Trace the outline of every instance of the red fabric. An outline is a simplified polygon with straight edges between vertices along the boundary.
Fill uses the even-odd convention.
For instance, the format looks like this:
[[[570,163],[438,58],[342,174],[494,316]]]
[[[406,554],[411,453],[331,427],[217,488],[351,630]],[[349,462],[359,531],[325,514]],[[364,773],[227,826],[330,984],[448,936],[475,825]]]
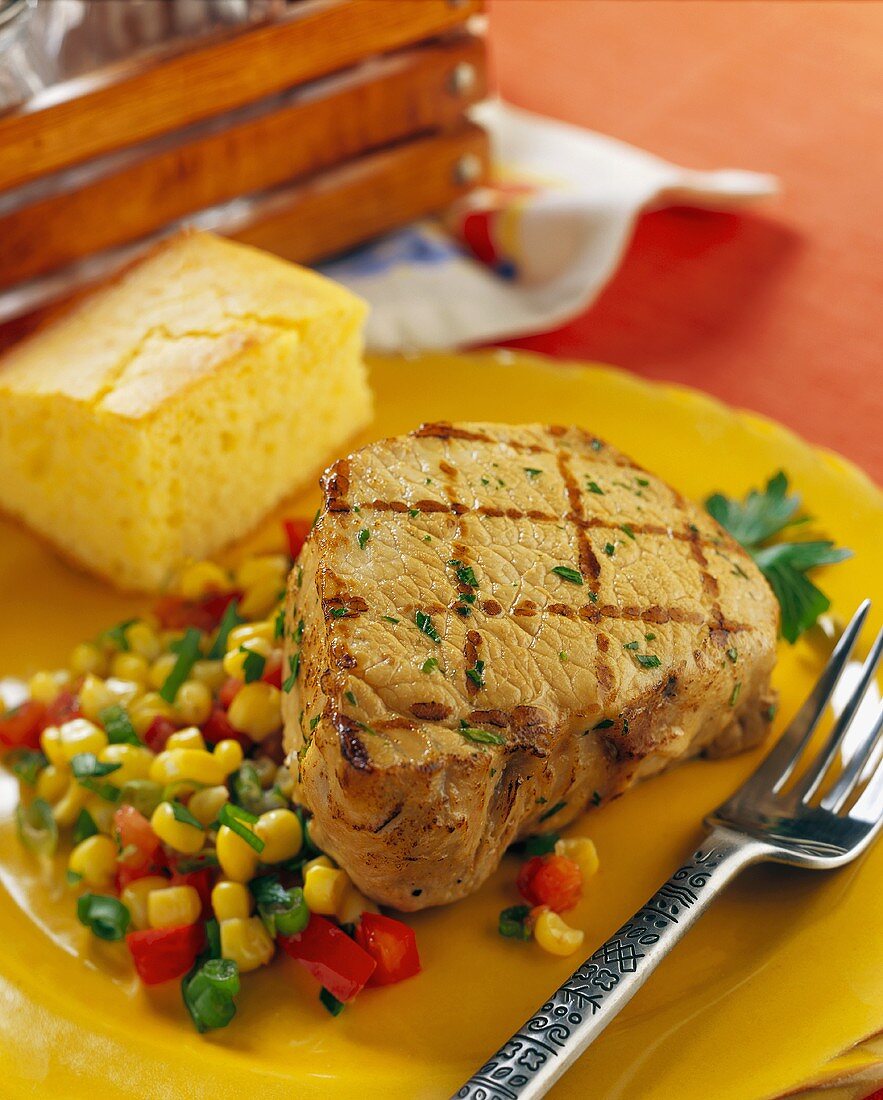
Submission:
[[[783,195],[739,215],[672,209],[644,215],[617,276],[590,310],[557,332],[510,343],[553,355],[613,362],[648,378],[678,381],[778,419],[811,441],[839,451],[883,481],[883,404],[878,330],[883,248],[877,207],[883,176],[877,145],[883,5],[831,2],[754,4],[619,0],[489,0],[491,57],[502,97],[517,105],[598,130],[693,168],[740,167],[773,172],[782,179]]]

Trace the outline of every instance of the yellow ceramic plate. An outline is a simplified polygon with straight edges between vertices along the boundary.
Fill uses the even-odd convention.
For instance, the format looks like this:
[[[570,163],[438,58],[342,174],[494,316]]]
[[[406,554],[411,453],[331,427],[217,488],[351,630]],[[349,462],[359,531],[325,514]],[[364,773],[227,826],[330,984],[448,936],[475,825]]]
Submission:
[[[495,931],[498,911],[515,900],[516,861],[511,857],[479,894],[453,907],[414,916],[425,972],[398,987],[366,993],[337,1020],[318,1007],[316,985],[289,959],[244,980],[238,1016],[230,1028],[200,1038],[185,1019],[176,985],[147,992],[132,978],[124,947],[91,940],[73,919],[73,899],[54,874],[20,853],[10,821],[16,790],[8,779],[0,789],[0,1090],[3,1097],[50,1096],[105,1098],[380,1097],[389,1100],[445,1097],[569,974],[578,960],[554,960],[532,945],[503,941]],[[557,1097],[759,1100],[814,1078],[861,1071],[873,1082],[874,1047],[830,1060],[883,1025],[883,852],[882,843],[858,864],[824,876],[765,867],[744,874],[555,1091]],[[788,471],[822,529],[856,551],[856,558],[823,576],[837,615],[846,616],[864,595],[883,597],[878,573],[883,542],[883,500],[867,479],[840,459],[814,450],[777,425],[730,410],[689,390],[652,386],[609,368],[554,367],[531,357],[500,354],[374,362],[377,418],[365,439],[404,431],[429,418],[576,422],[602,434],[696,499],[717,488],[739,494],[781,467]],[[643,902],[697,842],[702,816],[734,788],[757,762],[756,753],[723,762],[687,764],[585,819],[572,830],[595,838],[602,867],[572,919],[587,930],[587,943],[600,943]],[[39,543],[10,525],[0,525],[0,670],[15,675],[63,662],[73,643],[130,614],[136,604],[62,565]],[[793,713],[824,659],[812,641],[782,649],[776,677],[783,718]],[[312,492],[288,510],[310,515],[318,495]],[[879,626],[882,599],[872,615]]]

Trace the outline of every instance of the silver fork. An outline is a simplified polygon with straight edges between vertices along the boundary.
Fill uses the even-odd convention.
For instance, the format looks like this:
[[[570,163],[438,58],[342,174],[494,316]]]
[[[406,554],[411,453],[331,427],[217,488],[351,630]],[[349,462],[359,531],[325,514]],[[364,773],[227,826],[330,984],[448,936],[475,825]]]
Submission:
[[[883,762],[877,756],[882,747],[883,706],[866,729],[854,731],[851,753],[842,753],[842,747],[875,674],[883,649],[883,631],[877,636],[854,689],[818,753],[810,760],[806,749],[845,668],[871,604],[863,601],[840,639],[814,689],[770,753],[746,782],[705,820],[710,830],[698,850],[611,939],[594,952],[490,1060],[454,1094],[464,1100],[532,1100],[545,1094],[622,1009],[720,891],[746,866],[767,860],[812,869],[833,869],[854,860],[871,844],[883,824]],[[817,797],[839,753],[844,756],[841,772],[821,797]],[[787,780],[800,771],[799,777],[786,789]]]

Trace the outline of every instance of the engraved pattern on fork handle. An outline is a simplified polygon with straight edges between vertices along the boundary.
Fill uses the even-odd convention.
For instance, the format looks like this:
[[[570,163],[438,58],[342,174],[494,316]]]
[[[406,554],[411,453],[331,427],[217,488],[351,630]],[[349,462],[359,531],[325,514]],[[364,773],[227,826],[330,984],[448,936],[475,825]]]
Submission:
[[[763,858],[765,845],[719,826],[712,831],[690,861],[677,870],[637,913],[583,963],[519,1031],[455,1093],[456,1100],[534,1100],[541,1098],[616,1015],[719,892],[744,867]]]

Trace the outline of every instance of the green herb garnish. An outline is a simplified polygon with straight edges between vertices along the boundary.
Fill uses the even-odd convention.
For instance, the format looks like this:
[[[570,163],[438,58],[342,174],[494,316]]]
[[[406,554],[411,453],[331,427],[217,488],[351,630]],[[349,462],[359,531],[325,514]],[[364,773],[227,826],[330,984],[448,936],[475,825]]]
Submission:
[[[421,667],[421,671],[424,673],[429,673],[438,668],[438,660],[434,657],[428,657]]]
[[[86,893],[77,900],[77,916],[80,922],[91,930],[96,937],[110,942],[122,940],[130,924],[130,914],[126,906],[115,897],[90,893]]]
[[[519,905],[506,908],[499,915],[498,930],[502,937],[523,940],[530,940],[532,933],[528,922],[530,907],[526,905]]]
[[[615,552],[615,547],[613,543],[607,542],[604,547],[603,551],[607,556],[612,557]]]
[[[601,730],[611,728],[615,724],[613,720],[609,718],[604,718],[596,724],[593,728],[595,730]]]
[[[599,495],[605,495],[603,489],[598,485],[596,481],[589,479],[587,482],[587,487],[588,491],[594,494]]]
[[[627,535],[630,539],[635,540],[636,537],[632,528],[629,524],[620,524],[620,530]]]
[[[562,801],[557,803],[540,815],[539,821],[543,822],[556,814],[561,810],[566,807],[566,802]]]
[[[475,743],[501,745],[505,744],[505,739],[499,734],[479,729],[473,728],[462,722],[458,732],[465,738],[470,741]]]
[[[457,559],[452,559],[447,563],[452,566],[455,570],[458,580],[463,584],[474,588],[478,587],[479,583],[471,566],[465,566]]]
[[[192,826],[202,831],[203,827],[201,823],[186,806],[179,802],[173,800],[168,803],[171,806],[173,815],[176,821]]]
[[[160,689],[159,693],[166,702],[173,703],[179,689],[187,678],[193,666],[200,656],[201,632],[195,628],[189,627],[181,640],[175,664]]]
[[[299,674],[300,662],[300,651],[288,657],[289,665],[289,673],[282,685],[283,692],[290,693],[293,688]]]
[[[540,834],[527,838],[523,845],[524,854],[529,857],[546,855],[554,851],[556,843],[560,839],[557,833],[552,832],[550,833]]]
[[[309,729],[313,732],[321,719],[321,714],[318,714],[309,720]]]
[[[44,799],[38,798],[26,806],[20,802],[16,808],[16,822],[19,841],[28,850],[40,856],[50,856],[55,853],[58,842],[58,828],[50,806]]]
[[[419,630],[426,635],[437,644],[441,644],[441,638],[434,626],[432,621],[431,616],[419,610],[415,611],[415,622]]]
[[[19,748],[7,754],[4,760],[4,765],[9,768],[22,782],[29,786],[35,786],[40,773],[48,764],[48,760],[42,752],[24,748]]]
[[[536,468],[531,468],[527,467],[523,469],[527,475],[529,479],[533,480],[540,476],[543,470]]]
[[[727,657],[731,663],[736,663],[738,658],[738,651],[734,648],[729,648],[726,652]]]
[[[634,655],[637,662],[644,668],[655,668],[660,666],[661,662],[658,656],[651,654],[644,654],[636,653]]]
[[[340,607],[332,607],[330,611],[331,616],[335,618],[341,618],[346,616],[347,612],[347,608],[342,606]]]
[[[240,651],[246,654],[243,663],[243,678],[245,683],[250,683],[261,679],[264,673],[266,662],[266,657],[258,652],[249,649],[244,645],[240,647]]]
[[[106,776],[122,768],[122,763],[107,763],[99,761],[95,753],[85,752],[74,755],[70,763],[72,773],[77,780],[92,779]]]
[[[635,640],[625,644],[623,648],[626,650],[633,651],[637,650],[640,646],[639,642]]]
[[[382,620],[390,623],[394,625],[399,624],[400,620],[394,617],[386,615],[381,616]]]
[[[215,639],[206,657],[212,660],[222,659],[226,654],[229,634],[234,627],[244,622],[238,615],[239,599],[233,599],[227,604],[220,622]],[[277,637],[281,636],[281,629],[278,630]]]
[[[358,531],[357,540],[360,549],[364,549],[371,536],[370,532],[366,527]]]
[[[479,688],[485,688],[484,674],[485,662],[479,659],[476,659],[474,666],[466,671],[466,676]]]
[[[792,644],[830,608],[830,599],[805,576],[808,571],[817,567],[837,563],[851,556],[851,551],[835,547],[833,541],[777,542],[762,546],[789,526],[805,522],[805,517],[796,517],[802,500],[798,494],[788,495],[789,482],[784,472],[780,471],[767,482],[763,493],[752,489],[741,502],[717,492],[705,501],[706,509],[750,554],[772,588],[781,607],[781,634]]]
[[[259,854],[264,850],[265,842],[246,826],[257,823],[258,816],[228,802],[223,805],[219,814],[219,821],[221,825],[225,825],[235,833],[255,850]]]
[[[555,566],[551,571],[565,580],[581,587],[584,583],[584,579],[580,571],[566,566]]]
[[[735,706],[740,694],[742,685],[741,681],[735,683],[730,699],[729,704],[732,708]]]
[[[85,809],[81,809],[79,814],[74,824],[72,834],[72,841],[75,846],[90,837],[98,834],[99,830],[91,814]]]
[[[240,990],[238,964],[233,960],[218,958],[209,958],[200,967],[182,980],[182,995],[184,1003],[197,1029],[201,1033],[227,1026],[236,1014],[235,998]]]
[[[99,719],[106,732],[110,744],[128,744],[140,746],[142,743],[136,732],[127,712],[121,704],[113,704],[100,712]]]
[[[285,613],[284,608],[280,608],[274,620],[274,640],[282,638],[284,635],[284,631]]]
[[[320,992],[319,997],[320,1002],[333,1017],[337,1017],[342,1013],[345,1007],[344,1002],[340,1001],[331,993],[327,989],[323,987]]]
[[[102,632],[101,639],[105,640],[114,646],[118,650],[127,652],[131,649],[126,635],[127,629],[140,620],[133,618],[119,623],[112,627]]]

